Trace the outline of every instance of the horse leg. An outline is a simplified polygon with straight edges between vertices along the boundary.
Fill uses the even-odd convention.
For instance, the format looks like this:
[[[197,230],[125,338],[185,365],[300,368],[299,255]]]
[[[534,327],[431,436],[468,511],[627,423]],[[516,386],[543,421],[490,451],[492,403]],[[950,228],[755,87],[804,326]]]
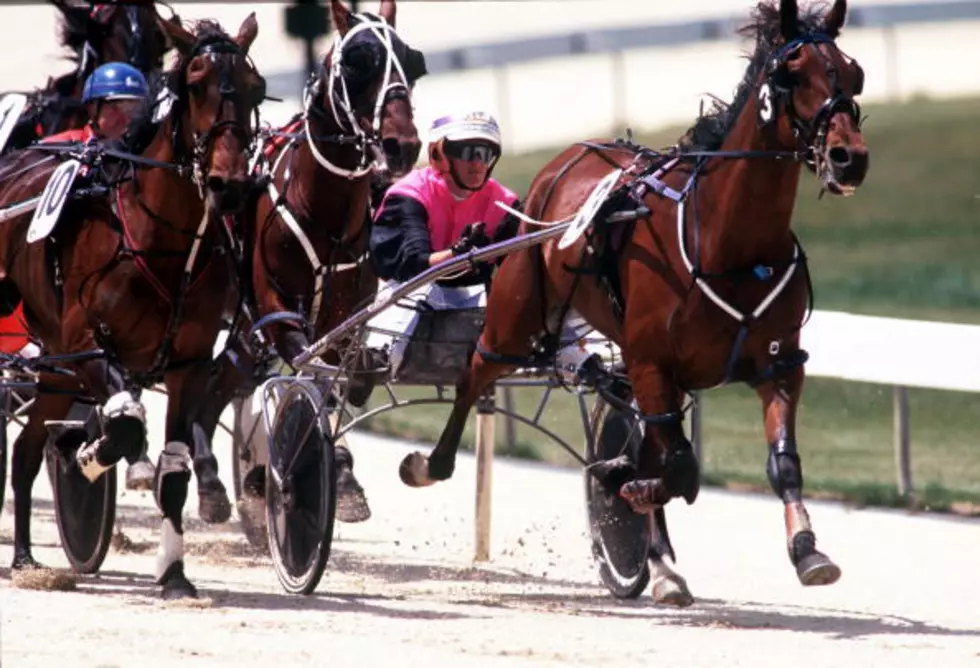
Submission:
[[[774,493],[781,498],[784,504],[785,527],[789,557],[797,572],[798,578],[803,585],[819,585],[832,584],[840,578],[841,570],[835,563],[816,549],[816,537],[802,498],[803,479],[801,462],[797,449],[795,429],[796,412],[804,381],[804,369],[798,366],[781,379],[760,385],[757,392],[762,401],[766,436],[769,447],[766,473]]]
[[[168,396],[166,427],[166,442],[158,461],[154,489],[156,503],[162,514],[161,534],[156,563],[156,583],[162,586],[162,598],[171,599],[197,596],[196,587],[185,577],[183,560],[184,548],[182,514],[187,495],[191,473],[192,450],[205,435],[201,426],[194,423],[205,398],[210,362],[166,374],[164,380]]]
[[[545,327],[542,321],[542,290],[528,289],[527,277],[534,275],[534,253],[540,252],[533,249],[512,254],[498,269],[488,298],[483,330],[479,338],[481,348],[500,355],[525,359],[532,354],[532,343]],[[474,351],[456,386],[456,395],[450,415],[435,447],[427,457],[417,451],[407,455],[400,464],[399,474],[403,483],[412,487],[423,487],[450,478],[454,472],[456,455],[469,413],[476,402],[496,380],[518,368],[518,365],[484,359],[482,355]]]
[[[67,416],[75,398],[69,395],[38,392],[29,411],[27,423],[13,444],[11,468],[11,479],[14,502],[14,553],[11,569],[42,568],[31,554],[31,530],[32,494],[33,485],[42,465],[45,445],[48,439],[48,432],[44,423],[45,419],[62,419]]]

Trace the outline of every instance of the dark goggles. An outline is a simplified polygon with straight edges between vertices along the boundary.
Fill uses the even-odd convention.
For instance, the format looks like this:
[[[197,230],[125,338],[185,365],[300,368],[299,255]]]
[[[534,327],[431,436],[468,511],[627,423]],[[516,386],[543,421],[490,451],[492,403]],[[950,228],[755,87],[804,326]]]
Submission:
[[[478,161],[490,165],[498,156],[497,150],[493,147],[485,144],[446,142],[444,146],[445,153],[448,157],[468,162]]]

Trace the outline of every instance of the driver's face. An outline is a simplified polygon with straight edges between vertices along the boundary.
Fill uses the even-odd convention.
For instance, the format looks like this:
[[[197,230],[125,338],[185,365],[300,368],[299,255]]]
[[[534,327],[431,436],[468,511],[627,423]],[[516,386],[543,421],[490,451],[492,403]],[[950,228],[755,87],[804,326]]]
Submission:
[[[140,105],[140,100],[123,99],[125,100],[111,100],[103,102],[99,107],[96,125],[99,135],[107,139],[115,139],[121,137]]]

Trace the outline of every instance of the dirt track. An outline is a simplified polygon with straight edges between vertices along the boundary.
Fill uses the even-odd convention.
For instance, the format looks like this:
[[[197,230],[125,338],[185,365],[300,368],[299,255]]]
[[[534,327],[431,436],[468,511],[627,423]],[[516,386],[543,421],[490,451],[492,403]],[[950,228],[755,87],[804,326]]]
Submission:
[[[453,481],[425,490],[406,489],[397,479],[397,462],[411,447],[359,434],[351,443],[375,516],[364,525],[339,524],[331,562],[316,595],[302,598],[282,594],[268,558],[247,548],[235,520],[216,529],[198,522],[196,491],[188,504],[189,575],[204,597],[197,605],[161,603],[151,579],[157,529],[149,494],[122,493],[118,524],[133,544],[130,552],[111,551],[99,577],[80,578],[76,592],[40,592],[13,588],[9,578],[12,526],[10,495],[0,524],[1,665],[11,668],[26,666],[262,666],[527,666],[657,665],[690,668],[861,666],[980,666],[980,521],[854,510],[815,501],[809,506],[821,545],[843,568],[843,577],[834,587],[804,590],[797,582],[783,545],[781,506],[774,497],[703,491],[695,506],[671,506],[668,514],[681,571],[698,601],[683,611],[654,608],[646,592],[636,603],[613,600],[600,586],[588,551],[581,474],[498,459],[494,468],[493,562],[477,568],[472,565],[474,466],[471,456],[461,458]],[[66,567],[54,525],[45,475],[41,474],[35,524],[36,557],[51,566]],[[228,472],[226,441],[221,441],[222,464]]]

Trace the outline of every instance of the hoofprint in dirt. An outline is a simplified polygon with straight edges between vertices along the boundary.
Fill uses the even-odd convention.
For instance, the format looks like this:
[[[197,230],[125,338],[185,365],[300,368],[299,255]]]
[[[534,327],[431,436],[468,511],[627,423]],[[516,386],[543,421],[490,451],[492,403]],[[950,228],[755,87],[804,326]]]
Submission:
[[[201,601],[163,604],[151,579],[159,523],[148,493],[123,493],[117,523],[125,536],[109,554],[100,576],[79,578],[74,592],[33,591],[11,587],[8,568],[0,569],[2,666],[209,666],[452,666],[616,666],[651,662],[688,668],[805,666],[980,666],[980,577],[976,576],[980,521],[854,510],[813,501],[811,511],[824,547],[844,569],[840,582],[828,588],[802,589],[781,545],[782,506],[776,498],[703,490],[695,506],[671,503],[668,514],[680,569],[698,601],[687,610],[655,609],[646,593],[636,602],[616,601],[600,585],[589,553],[581,473],[498,458],[493,465],[492,563],[472,565],[475,462],[462,455],[454,479],[430,489],[408,489],[398,481],[397,468],[402,456],[419,446],[355,433],[350,442],[375,515],[365,524],[339,524],[326,575],[313,597],[282,594],[268,557],[248,548],[235,519],[217,528],[197,521],[194,483],[187,509],[188,573],[200,587]],[[38,477],[37,557],[50,566],[66,568],[53,523],[46,474]],[[12,511],[9,500],[0,525],[0,559],[5,567],[11,557]],[[230,470],[227,437],[216,446],[226,477]],[[163,412],[151,397],[148,407],[150,425]],[[154,460],[161,443],[150,448]]]

